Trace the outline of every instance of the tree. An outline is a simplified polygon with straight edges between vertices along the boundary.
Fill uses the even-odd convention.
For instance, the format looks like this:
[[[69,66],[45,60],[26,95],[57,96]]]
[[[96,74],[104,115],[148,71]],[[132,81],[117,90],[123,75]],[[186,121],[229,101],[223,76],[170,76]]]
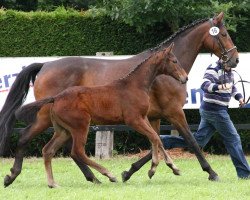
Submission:
[[[247,0],[243,1],[234,0],[229,2],[221,0],[220,1],[212,0],[184,0],[180,1],[172,0],[142,0],[138,1],[130,0],[104,0],[104,7],[107,11],[108,15],[114,19],[119,20],[136,27],[140,32],[146,28],[154,25],[159,22],[169,24],[167,25],[171,27],[172,31],[176,31],[177,29],[185,24],[187,24],[195,19],[209,17],[214,14],[224,11],[226,18],[227,22],[229,22],[229,26],[228,28],[235,31],[236,24],[240,21],[235,16],[234,10],[235,10],[246,4]]]

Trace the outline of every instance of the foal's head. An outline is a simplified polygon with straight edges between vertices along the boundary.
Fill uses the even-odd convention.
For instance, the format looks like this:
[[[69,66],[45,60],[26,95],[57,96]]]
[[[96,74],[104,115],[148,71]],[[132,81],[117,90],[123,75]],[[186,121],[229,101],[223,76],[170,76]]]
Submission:
[[[224,25],[223,20],[224,15],[222,11],[220,14],[209,20],[209,22],[207,25],[207,30],[205,35],[204,36],[204,46],[211,52],[212,52],[222,60],[223,64],[228,66],[229,67],[236,67],[239,62],[239,57],[238,52],[236,47],[232,41],[229,34],[228,34],[227,30]]]
[[[157,53],[159,54],[158,58],[163,61],[161,61],[161,69],[164,74],[169,75],[173,77],[179,81],[183,84],[187,82],[188,78],[188,76],[185,71],[181,66],[180,63],[174,54],[172,50],[173,50],[174,43],[172,43],[169,47]]]

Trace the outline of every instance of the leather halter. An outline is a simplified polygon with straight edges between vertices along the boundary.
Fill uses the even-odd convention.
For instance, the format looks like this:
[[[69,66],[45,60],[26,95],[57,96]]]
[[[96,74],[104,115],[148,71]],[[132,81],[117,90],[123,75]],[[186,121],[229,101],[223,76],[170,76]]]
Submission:
[[[216,40],[217,40],[218,43],[220,47],[221,51],[221,55],[220,59],[222,60],[223,65],[230,61],[231,57],[232,59],[233,53],[229,58],[228,53],[235,49],[237,49],[237,47],[235,46],[231,47],[233,48],[227,49],[224,47],[222,42],[221,41],[221,40],[218,35],[210,35]],[[213,21],[212,17],[209,21],[211,25],[211,27],[215,27],[214,26],[218,28],[220,28],[213,23]]]

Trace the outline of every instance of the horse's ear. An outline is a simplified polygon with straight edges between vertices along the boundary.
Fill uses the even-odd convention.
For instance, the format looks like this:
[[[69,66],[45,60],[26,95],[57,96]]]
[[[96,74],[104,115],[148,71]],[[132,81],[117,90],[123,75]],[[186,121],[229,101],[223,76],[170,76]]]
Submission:
[[[174,46],[174,42],[173,41],[170,45],[165,51],[166,54],[171,52]]]
[[[221,13],[214,17],[214,23],[217,25],[221,23],[222,23],[224,15],[224,14],[222,11]]]
[[[172,51],[174,46],[174,42],[172,42],[170,46],[170,51]]]

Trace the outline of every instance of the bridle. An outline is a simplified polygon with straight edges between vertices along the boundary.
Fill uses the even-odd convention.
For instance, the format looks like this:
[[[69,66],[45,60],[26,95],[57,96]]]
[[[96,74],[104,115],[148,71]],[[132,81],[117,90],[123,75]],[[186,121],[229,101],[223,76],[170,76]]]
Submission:
[[[231,47],[233,48],[227,49],[225,48],[219,36],[219,30],[217,33],[213,34],[210,33],[210,34],[214,39],[215,42],[216,40],[221,50],[221,56],[220,58],[222,66],[224,67],[224,65],[228,63],[234,54],[233,52],[230,57],[228,56],[229,52],[234,51],[232,50],[237,50],[237,47],[235,46]],[[235,86],[237,83],[241,83],[243,92],[243,99],[245,104],[247,104],[250,100],[250,96],[246,101],[246,97],[244,83],[250,83],[249,81],[243,80],[239,73],[237,71],[233,70],[231,71],[233,71],[239,76],[240,80],[234,83]],[[212,18],[210,19],[209,20],[211,27],[211,29],[210,30],[215,27],[219,28],[218,29],[220,28],[213,23],[213,18]],[[214,43],[213,46],[214,48]],[[223,27],[223,24],[222,25]],[[211,54],[212,56],[212,53]]]
[[[228,53],[235,49],[237,50],[237,47],[235,46],[231,47],[233,48],[227,49],[224,47],[222,42],[219,36],[218,37],[219,31],[218,33],[213,35],[209,34],[215,39],[213,40],[216,40],[220,47],[221,51],[221,55],[220,59],[222,60],[222,64],[224,65],[229,62],[232,57],[234,53],[233,52],[229,58]],[[211,28],[215,27],[220,28],[213,23],[213,18],[211,18],[210,20],[209,18],[210,25],[211,23]],[[213,45],[214,47],[214,44]],[[212,56],[212,53],[211,54]]]

